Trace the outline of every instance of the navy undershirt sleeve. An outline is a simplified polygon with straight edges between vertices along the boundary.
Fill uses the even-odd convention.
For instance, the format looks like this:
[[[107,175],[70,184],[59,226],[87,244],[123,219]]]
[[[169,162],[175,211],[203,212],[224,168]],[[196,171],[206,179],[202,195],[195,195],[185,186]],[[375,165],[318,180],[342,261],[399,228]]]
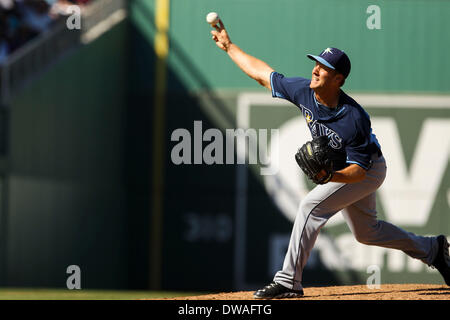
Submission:
[[[296,99],[296,95],[301,94],[303,88],[309,87],[310,80],[303,78],[299,77],[295,77],[289,78],[281,74],[276,72],[272,72],[270,78],[272,92],[272,96],[280,98],[285,99],[297,105]]]
[[[370,168],[371,161],[370,134],[370,120],[366,119],[365,117],[361,117],[355,121],[356,125],[356,129],[355,134],[352,139],[347,145],[346,149],[347,159],[346,163],[355,163],[359,165],[363,168],[367,170]]]

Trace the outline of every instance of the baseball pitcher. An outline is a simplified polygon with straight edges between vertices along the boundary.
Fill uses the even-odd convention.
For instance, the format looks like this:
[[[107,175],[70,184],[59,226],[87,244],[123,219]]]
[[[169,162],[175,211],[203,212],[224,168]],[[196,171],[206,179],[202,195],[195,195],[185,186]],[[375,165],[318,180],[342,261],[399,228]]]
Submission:
[[[303,297],[302,273],[320,230],[333,215],[341,210],[352,233],[360,243],[401,250],[411,257],[418,259],[439,271],[443,277],[446,284],[450,286],[450,260],[448,250],[449,244],[445,236],[426,237],[413,234],[385,221],[378,220],[376,214],[376,191],[382,184],[386,175],[386,164],[380,145],[372,131],[370,117],[362,107],[341,89],[350,73],[351,65],[348,55],[337,48],[327,48],[318,55],[307,54],[307,57],[315,62],[310,79],[299,77],[288,78],[277,72],[264,62],[246,53],[231,41],[222,21],[218,18],[218,24],[213,24],[212,37],[218,47],[227,53],[234,63],[247,75],[271,91],[273,97],[287,100],[297,106],[305,119],[313,139],[305,143],[293,157],[303,171],[317,186],[301,201],[294,224],[282,269],[275,274],[273,282],[254,293],[254,298],[265,299],[296,297]]]

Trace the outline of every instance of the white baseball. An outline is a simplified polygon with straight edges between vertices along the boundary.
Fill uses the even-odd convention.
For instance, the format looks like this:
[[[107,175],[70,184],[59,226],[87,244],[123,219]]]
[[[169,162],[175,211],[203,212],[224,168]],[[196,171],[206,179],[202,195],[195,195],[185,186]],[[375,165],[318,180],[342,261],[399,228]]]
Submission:
[[[215,12],[211,12],[207,14],[206,19],[206,20],[209,24],[214,25],[218,23],[219,19],[219,17],[217,13]]]

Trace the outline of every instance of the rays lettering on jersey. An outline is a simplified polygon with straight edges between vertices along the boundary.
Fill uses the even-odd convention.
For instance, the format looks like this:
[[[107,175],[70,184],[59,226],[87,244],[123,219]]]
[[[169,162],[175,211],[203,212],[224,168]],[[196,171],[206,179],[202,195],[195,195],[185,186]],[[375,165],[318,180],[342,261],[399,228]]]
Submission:
[[[318,122],[314,118],[313,113],[308,109],[302,105],[300,105],[302,109],[302,113],[305,119],[313,137],[321,136],[326,135],[330,140],[330,146],[334,149],[342,149],[342,138],[334,131],[323,124]]]

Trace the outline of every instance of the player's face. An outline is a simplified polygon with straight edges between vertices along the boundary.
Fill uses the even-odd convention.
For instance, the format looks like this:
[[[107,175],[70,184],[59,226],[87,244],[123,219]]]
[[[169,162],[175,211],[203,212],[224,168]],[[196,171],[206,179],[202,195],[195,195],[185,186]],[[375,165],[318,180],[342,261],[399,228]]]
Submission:
[[[334,86],[335,85],[337,72],[334,70],[318,62],[316,62],[316,64],[312,71],[312,76],[310,86],[311,89],[326,88],[330,86]]]

